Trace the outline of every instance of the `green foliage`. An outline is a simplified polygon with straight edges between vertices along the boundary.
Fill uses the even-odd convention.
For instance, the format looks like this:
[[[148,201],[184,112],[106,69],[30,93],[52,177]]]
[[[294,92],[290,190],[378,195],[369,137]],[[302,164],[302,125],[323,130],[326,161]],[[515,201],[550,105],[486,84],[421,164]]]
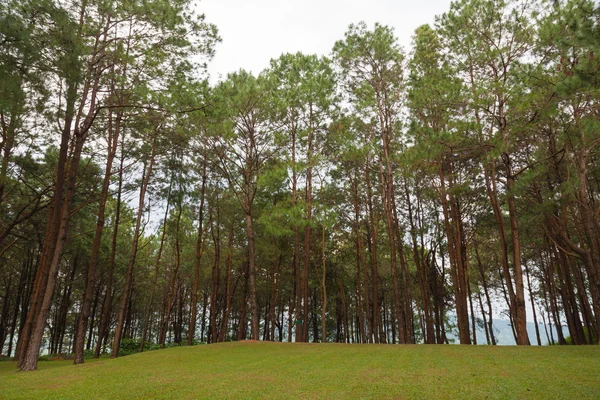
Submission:
[[[590,335],[590,333],[587,327],[583,327],[583,334],[586,341],[586,343],[594,343],[594,344],[598,343],[595,333],[594,335]],[[565,339],[566,344],[569,345],[575,345],[571,336],[567,336]]]
[[[119,350],[119,357],[134,354],[139,352],[141,343],[141,340],[130,338],[124,338],[121,342]],[[149,342],[145,342],[144,347],[144,351],[156,350],[160,349],[160,345],[155,343]]]

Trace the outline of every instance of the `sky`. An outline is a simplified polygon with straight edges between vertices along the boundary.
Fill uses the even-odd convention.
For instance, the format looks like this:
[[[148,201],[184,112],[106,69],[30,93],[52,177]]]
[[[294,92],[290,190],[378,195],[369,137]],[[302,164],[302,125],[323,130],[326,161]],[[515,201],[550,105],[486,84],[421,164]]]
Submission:
[[[257,74],[267,67],[271,58],[277,58],[283,53],[294,53],[300,51],[306,54],[328,55],[336,41],[343,38],[349,24],[364,21],[371,27],[377,22],[393,27],[402,47],[408,52],[414,30],[419,26],[426,23],[433,24],[436,16],[449,10],[450,0],[306,0],[201,0],[198,6],[198,12],[205,14],[207,22],[215,24],[223,41],[216,46],[216,55],[207,67],[213,82],[241,68]]]

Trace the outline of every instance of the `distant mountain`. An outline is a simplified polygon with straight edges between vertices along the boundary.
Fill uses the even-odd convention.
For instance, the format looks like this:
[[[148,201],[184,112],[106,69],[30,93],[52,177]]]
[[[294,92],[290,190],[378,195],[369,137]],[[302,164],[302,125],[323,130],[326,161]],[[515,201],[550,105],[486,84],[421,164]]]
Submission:
[[[496,339],[497,345],[516,345],[512,331],[512,329],[509,321],[500,319],[496,319],[493,321],[494,333]],[[531,345],[537,345],[535,326],[534,322],[528,322],[527,327],[529,338]],[[477,344],[487,344],[485,333],[484,329],[477,327]],[[538,324],[542,346],[548,344],[548,339],[546,335],[546,331],[543,324]],[[550,327],[547,326],[549,337],[553,337],[555,341],[557,341],[556,328],[553,324],[552,329],[552,335],[550,332]],[[454,343],[458,343],[458,336],[456,331],[451,333],[447,333],[447,335],[450,340],[454,339]],[[565,337],[569,336],[568,328],[563,325],[562,330]]]
[[[498,345],[507,346],[516,344],[509,321],[501,319],[494,319],[494,334]],[[535,324],[532,322],[527,322],[527,332],[529,336],[529,340],[532,345],[537,345],[537,340],[535,334]],[[545,330],[543,324],[538,324],[540,332],[540,339],[542,342],[542,346],[548,344],[548,339],[546,335],[546,329],[548,329],[548,336],[551,336],[549,326],[547,326]],[[485,337],[485,331],[478,327],[477,332],[477,344],[483,344],[487,343]],[[557,342],[556,327],[552,324],[552,335]],[[564,337],[570,336],[566,326],[562,326]]]
[[[515,345],[516,343],[514,339],[510,322],[506,320],[494,320],[493,323],[498,345]],[[553,336],[555,341],[557,341],[556,327],[552,324],[552,335],[550,332],[550,326],[545,327],[548,330],[548,337],[546,336],[546,331],[543,324],[538,324],[542,345],[548,344],[548,338],[549,337]],[[527,328],[529,339],[532,345],[537,345],[535,326],[533,322],[527,322]],[[477,336],[478,344],[481,336],[481,343],[486,343],[485,335],[485,331],[478,329]],[[562,326],[562,330],[565,337],[570,335],[566,326]]]

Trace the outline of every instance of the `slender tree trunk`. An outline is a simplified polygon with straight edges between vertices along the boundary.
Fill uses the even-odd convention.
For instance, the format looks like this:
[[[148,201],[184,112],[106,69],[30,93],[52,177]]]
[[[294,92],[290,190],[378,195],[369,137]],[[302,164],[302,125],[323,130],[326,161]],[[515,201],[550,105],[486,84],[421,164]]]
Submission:
[[[440,176],[440,195],[444,217],[444,224],[448,241],[448,251],[450,259],[450,270],[453,286],[455,293],[457,320],[458,318],[459,338],[461,344],[471,344],[467,306],[467,296],[465,267],[464,263],[465,259],[463,251],[464,247],[463,233],[461,227],[459,205],[452,193],[446,194],[446,178],[444,168],[452,166],[444,166],[440,160],[439,172]],[[449,180],[450,190],[452,189],[452,179]],[[449,174],[453,172],[450,169]]]
[[[370,333],[375,344],[380,342],[379,332],[380,330],[380,318],[379,309],[380,305],[379,298],[379,282],[377,250],[378,246],[377,241],[378,235],[378,231],[374,215],[372,198],[373,196],[371,182],[371,178],[369,170],[369,164],[367,160],[367,164],[365,168],[365,174],[367,189],[367,205],[369,216],[369,239],[368,244],[370,256],[371,268],[372,298],[370,319],[371,323],[371,328]]]
[[[358,327],[361,343],[367,343],[367,335],[365,331],[365,325],[363,309],[363,301],[361,277],[361,264],[364,259],[362,240],[360,226],[360,210],[358,194],[358,179],[355,174],[353,181],[353,194],[354,216],[354,228],[356,239],[356,278],[357,300]],[[366,268],[363,263],[363,268]]]
[[[435,343],[433,324],[430,311],[429,297],[427,273],[427,269],[423,262],[417,242],[417,232],[413,216],[412,203],[410,197],[408,182],[405,177],[405,192],[406,196],[409,221],[411,230],[411,235],[413,247],[413,256],[417,270],[417,274],[419,281],[419,285],[421,293],[421,300],[425,322],[425,332],[424,337],[426,345]],[[419,194],[418,189],[415,193]]]
[[[302,342],[302,326],[298,323],[302,318],[302,311],[301,307],[303,286],[302,285],[301,271],[299,267],[300,247],[299,229],[295,222],[293,226],[294,238],[294,243],[292,264],[294,276],[294,292],[290,300],[288,335],[288,341],[292,342],[292,331],[295,325],[295,342]],[[296,152],[296,132],[294,114],[292,114],[291,144],[292,145],[291,158],[292,180],[292,207],[297,207],[298,197],[297,189]]]
[[[0,355],[2,352],[8,333],[8,329],[9,310],[10,300],[12,293],[12,275],[9,274],[8,281],[5,286],[5,296],[4,294],[2,309],[0,313]]]
[[[273,272],[272,285],[269,308],[269,319],[271,323],[269,335],[269,340],[275,341],[275,328],[277,320],[276,319],[276,306],[278,302],[279,294],[279,289],[281,278],[281,273],[282,255],[280,252],[276,266],[277,265]]]
[[[208,301],[208,294],[205,290],[203,293],[203,308],[201,320],[201,342],[205,342],[205,338],[206,320],[206,316]]]
[[[259,322],[258,309],[256,297],[256,275],[255,252],[255,237],[252,217],[250,212],[248,212],[245,217],[248,239],[248,248],[249,282],[250,294],[251,320],[251,336],[252,340],[258,340],[259,330]]]
[[[321,332],[322,341],[324,344],[327,340],[326,317],[327,305],[326,277],[326,269],[325,246],[325,226],[326,225],[322,224],[322,233],[321,237],[322,245],[322,252],[321,256],[322,266],[321,291],[321,301],[322,305],[321,316],[321,326],[322,334]]]
[[[68,177],[68,185],[66,189],[65,198],[61,208],[61,215],[57,240],[51,259],[46,261],[48,264],[47,268],[46,287],[43,291],[43,297],[39,297],[38,309],[37,316],[32,320],[30,337],[27,343],[26,353],[20,362],[19,367],[21,371],[29,371],[37,369],[37,362],[48,315],[50,308],[57,276],[59,264],[62,258],[62,253],[68,237],[68,230],[71,213],[71,205],[75,190],[77,173],[85,136],[76,131],[75,136],[75,143],[69,166]]]
[[[28,338],[27,345],[20,358],[19,367],[21,371],[35,370],[47,319],[50,308],[59,265],[67,238],[71,212],[71,205],[75,191],[80,159],[87,134],[94,120],[96,109],[96,103],[100,79],[103,69],[103,62],[96,63],[90,60],[86,66],[87,74],[80,99],[79,110],[75,111],[74,104],[77,98],[77,85],[72,82],[67,82],[67,106],[61,140],[61,148],[59,152],[59,161],[57,169],[57,181],[53,198],[53,210],[49,215],[49,221],[42,259],[39,280],[34,298],[36,299],[32,317],[29,321]],[[95,38],[93,54],[97,56],[103,56],[104,47],[101,43],[102,32],[98,32]],[[72,127],[74,141],[70,159],[67,161],[66,154]],[[85,4],[82,4],[80,10],[81,20],[85,14]],[[66,172],[67,176],[63,199],[63,189],[65,181],[62,175]],[[87,114],[83,113],[86,105],[88,106]],[[106,43],[106,32],[102,42]],[[106,27],[111,22],[108,18]],[[83,27],[81,23],[79,35]]]
[[[110,322],[110,318],[112,306],[112,293],[113,277],[116,258],[117,244],[121,212],[121,203],[123,180],[123,174],[125,154],[124,149],[124,134],[122,132],[120,166],[119,164],[118,180],[117,199],[116,203],[115,218],[113,225],[111,244],[111,251],[108,266],[108,271],[106,281],[105,295],[102,307],[102,312],[98,330],[98,341],[94,353],[94,358],[99,358],[103,343],[106,344]]]
[[[380,162],[380,173],[382,196],[388,231],[389,254],[391,275],[392,280],[394,308],[396,313],[395,318],[398,324],[399,342],[403,344],[408,342],[406,316],[403,312],[404,308],[401,299],[398,279],[397,261],[396,238],[395,222],[393,213],[395,208],[393,198],[394,194],[393,183],[393,175],[389,165],[386,165],[386,173],[384,177],[383,166]],[[383,146],[386,158],[386,163],[389,163],[388,146],[385,137]],[[383,326],[381,326],[380,335],[380,342],[385,343],[386,341]],[[408,288],[404,285],[403,294]],[[399,241],[398,246],[402,246]]]
[[[168,297],[166,313],[162,328],[162,333],[160,341],[161,348],[165,347],[167,327],[171,321],[171,315],[177,299],[177,294],[176,285],[178,277],[178,274],[181,262],[180,224],[183,210],[183,194],[181,184],[179,186],[178,201],[177,205],[178,209],[176,220],[175,243],[175,263],[173,272],[171,278],[170,287]]]
[[[231,309],[231,301],[232,297],[231,288],[231,273],[233,268],[233,264],[232,260],[233,256],[233,248],[234,230],[232,225],[229,233],[228,244],[228,251],[226,263],[226,269],[227,267],[226,276],[225,303],[223,317],[219,334],[218,342],[225,342],[227,337],[229,318],[230,313]]]
[[[157,149],[157,140],[159,127],[157,126],[154,130],[153,134],[151,155],[147,167],[145,166],[140,189],[138,209],[132,245],[126,277],[125,285],[123,291],[113,342],[111,358],[117,358],[125,323],[125,319],[128,305],[130,301],[130,294],[133,283],[133,274],[137,255],[139,240],[141,233],[141,222],[145,207],[145,197],[150,179],[151,178]]]
[[[105,212],[112,172],[113,161],[117,150],[122,115],[120,112],[116,118],[114,132],[112,125],[112,116],[109,112],[109,125],[108,129],[109,133],[109,144],[104,178],[99,199],[96,228],[87,272],[87,276],[81,314],[78,320],[75,338],[75,345],[74,364],[79,364],[84,362],[84,342],[90,310],[96,279],[96,271],[98,262],[101,243],[105,222]]]
[[[197,306],[198,298],[198,292],[200,277],[200,266],[202,257],[204,250],[205,231],[203,223],[204,221],[204,216],[205,194],[207,178],[207,155],[205,154],[203,158],[202,181],[200,197],[200,202],[198,218],[198,225],[194,271],[194,283],[191,302],[190,322],[188,330],[187,344],[192,346],[196,331]]]
[[[511,161],[509,156],[506,152],[503,157],[506,169],[506,182],[508,195],[507,200],[509,211],[510,226],[512,241],[513,265],[515,285],[515,305],[514,305],[516,321],[517,341],[517,345],[530,345],[527,329],[523,274],[522,270],[519,231],[514,192],[515,179],[512,174]]]
[[[13,342],[17,324],[17,320],[20,315],[21,321],[24,320],[26,311],[24,302],[25,293],[28,280],[33,268],[33,259],[32,252],[28,250],[25,260],[23,264],[23,268],[19,277],[19,283],[12,316],[9,340],[7,354],[10,357],[12,353]]]
[[[470,310],[472,326],[472,336],[473,338],[472,343],[477,346],[477,340],[476,333],[477,335],[476,324],[476,317],[474,311],[472,295],[470,284],[467,284],[468,293],[468,297]]]
[[[66,187],[66,175],[68,167],[67,163],[70,138],[75,111],[75,102],[77,94],[77,85],[68,83],[66,93],[66,109],[63,127],[61,134],[61,140],[54,187],[54,191],[49,209],[43,248],[38,267],[31,296],[31,302],[23,328],[19,334],[19,340],[17,346],[16,357],[22,370],[25,365],[25,357],[29,347],[29,342],[32,337],[34,322],[39,314],[50,274],[51,261],[55,252],[60,231],[60,225]],[[37,353],[34,360],[32,354],[25,369],[32,370],[37,368]]]
[[[101,287],[97,287],[93,302],[92,307],[88,332],[88,336],[86,346],[87,351],[91,350],[92,345],[93,341],[93,335],[96,317],[97,308],[101,291]]]
[[[216,220],[210,229],[214,244],[214,260],[212,270],[212,275],[211,279],[212,285],[210,301],[210,343],[217,342],[218,338],[217,331],[217,316],[219,311],[218,306],[218,296],[220,281],[221,246],[220,243],[220,213],[218,201],[218,195],[217,193],[216,216]]]
[[[497,345],[493,329],[492,303],[490,296],[486,279],[481,259],[479,255],[477,241],[474,241],[474,247],[477,264],[481,279],[482,286],[484,290],[484,294],[486,298],[486,300],[488,311],[488,325],[491,342],[492,345]],[[482,311],[483,314],[483,308]]]
[[[482,316],[485,335],[486,335],[486,341],[487,345],[491,345],[491,341],[490,337],[489,330],[487,323],[486,313],[484,309],[483,302],[480,290],[478,293],[477,291],[477,296]]]
[[[536,308],[534,298],[534,294],[532,290],[531,282],[529,274],[529,268],[528,268],[526,263],[524,263],[527,282],[531,305],[532,307],[533,317],[536,333],[536,337],[538,346],[542,345],[537,319],[536,312]]]
[[[156,289],[160,265],[166,234],[166,228],[169,211],[172,180],[167,195],[167,205],[165,209],[162,226],[162,232],[159,247],[154,266],[154,273],[151,292],[148,302],[146,314],[142,331],[142,339],[141,339],[139,351],[143,352],[147,336],[148,326],[151,318],[154,298]]]

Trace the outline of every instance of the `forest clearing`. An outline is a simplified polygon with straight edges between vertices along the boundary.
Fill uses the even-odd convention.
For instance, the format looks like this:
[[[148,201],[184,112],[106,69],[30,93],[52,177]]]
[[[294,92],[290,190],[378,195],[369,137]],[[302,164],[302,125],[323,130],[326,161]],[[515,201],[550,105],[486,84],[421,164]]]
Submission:
[[[25,374],[16,372],[16,362],[0,362],[0,397],[7,399],[100,399],[175,398],[198,399],[246,398],[263,399],[315,398],[344,399],[355,398],[392,399],[458,399],[506,399],[510,398],[597,399],[600,395],[600,346],[510,346],[372,345],[277,343],[244,341],[158,350],[115,359],[100,358],[81,365],[72,365],[72,361],[48,361],[39,363],[37,372]]]
[[[600,5],[594,0],[436,0],[436,11],[419,3],[425,15],[410,15],[411,3],[361,0],[317,3],[261,0],[0,0],[0,399],[297,398],[600,399]],[[211,73],[227,43],[238,43],[231,65]],[[321,47],[302,46],[313,33]],[[253,34],[277,20],[263,37]],[[236,26],[241,15],[249,24]],[[265,46],[271,53],[258,60]]]

